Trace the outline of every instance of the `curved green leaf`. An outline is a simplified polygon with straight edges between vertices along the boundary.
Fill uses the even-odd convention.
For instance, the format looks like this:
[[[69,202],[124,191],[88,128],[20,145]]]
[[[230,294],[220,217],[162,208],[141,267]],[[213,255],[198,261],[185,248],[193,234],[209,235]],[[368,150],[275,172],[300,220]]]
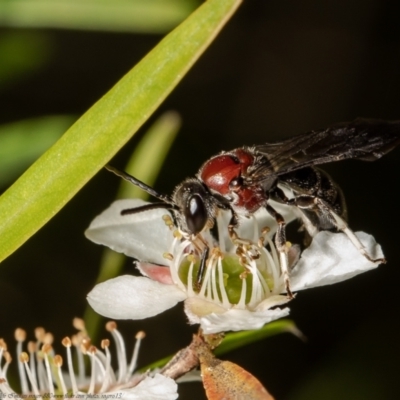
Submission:
[[[286,319],[281,319],[270,323],[259,329],[246,331],[228,333],[222,342],[215,350],[215,355],[218,356],[255,342],[283,333],[290,333],[304,340],[304,336],[292,320]]]
[[[208,0],[178,27],[168,35],[138,64],[126,75],[100,100],[69,129],[59,141],[36,162],[0,199],[0,261],[13,252],[63,207],[74,195],[130,138],[148,118],[178,83],[215,37],[241,2],[240,0]]]
[[[282,319],[267,324],[261,328],[256,330],[233,332],[228,333],[218,347],[214,350],[215,356],[220,356],[234,350],[255,342],[283,333],[291,333],[303,340],[305,340],[305,338],[301,331],[298,329],[294,322],[288,319]],[[175,355],[170,355],[146,366],[140,369],[140,371],[145,371],[164,367]]]

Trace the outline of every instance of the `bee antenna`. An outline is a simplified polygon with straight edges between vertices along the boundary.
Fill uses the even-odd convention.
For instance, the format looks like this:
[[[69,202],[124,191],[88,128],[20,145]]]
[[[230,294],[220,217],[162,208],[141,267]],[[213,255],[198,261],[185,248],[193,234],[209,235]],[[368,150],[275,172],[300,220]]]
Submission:
[[[119,170],[107,164],[105,167],[107,170],[113,173],[123,179],[131,183],[140,188],[152,196],[172,206],[173,207],[169,207],[175,210],[176,206],[170,197],[159,193],[149,186],[143,182],[125,172]]]

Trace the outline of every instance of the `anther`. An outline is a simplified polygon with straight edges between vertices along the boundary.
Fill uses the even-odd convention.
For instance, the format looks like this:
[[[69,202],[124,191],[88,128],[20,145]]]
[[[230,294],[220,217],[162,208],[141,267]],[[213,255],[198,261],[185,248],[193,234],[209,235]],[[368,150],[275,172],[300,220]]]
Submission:
[[[52,346],[50,344],[46,343],[45,345],[44,343],[41,349],[42,352],[46,354],[49,354],[52,350]]]
[[[97,348],[93,345],[91,345],[88,350],[88,353],[93,355],[96,354],[97,350]]]
[[[117,325],[115,321],[111,321],[107,322],[105,327],[107,331],[111,332],[117,329]]]
[[[54,358],[54,364],[58,367],[62,367],[63,363],[63,361],[62,356],[58,355],[55,355]]]
[[[54,337],[52,333],[48,332],[47,331],[43,337],[42,343],[47,344],[51,345],[54,341]]]
[[[262,235],[267,235],[270,231],[271,230],[268,226],[263,228],[262,229],[261,231]]]
[[[91,345],[91,340],[88,338],[82,338],[80,343],[80,347],[81,349],[84,348],[86,352],[90,347]]]
[[[74,328],[80,331],[86,331],[86,329],[85,324],[83,319],[75,317],[72,323]]]
[[[61,342],[64,347],[71,347],[72,343],[70,338],[68,337],[66,337],[62,339],[62,342]]]
[[[7,350],[7,346],[5,341],[1,338],[0,339],[0,349],[5,350],[3,351]]]
[[[22,352],[19,357],[19,360],[24,363],[29,361],[29,356],[26,352]]]
[[[36,339],[41,342],[45,334],[45,329],[42,327],[37,327],[37,329],[36,327],[34,331],[35,337]]]
[[[20,328],[17,328],[15,331],[14,335],[16,340],[19,342],[21,342],[25,341],[26,337],[26,331]]]
[[[187,257],[187,261],[191,263],[195,263],[197,261],[197,257],[193,254],[189,254]]]
[[[182,237],[183,237],[181,232],[178,230],[174,230],[173,233],[174,238],[178,239],[182,239]]]
[[[164,258],[170,261],[173,261],[174,258],[172,254],[170,253],[165,252],[164,254],[163,252],[163,258]]]
[[[163,221],[164,221],[167,226],[171,225],[175,225],[173,223],[173,221],[170,215],[165,214],[165,215],[162,216]]]
[[[246,279],[248,275],[250,272],[250,270],[249,272],[246,268],[239,276],[240,279]]]
[[[141,340],[145,338],[146,337],[146,333],[143,331],[138,331],[135,337],[138,341],[139,339]]]

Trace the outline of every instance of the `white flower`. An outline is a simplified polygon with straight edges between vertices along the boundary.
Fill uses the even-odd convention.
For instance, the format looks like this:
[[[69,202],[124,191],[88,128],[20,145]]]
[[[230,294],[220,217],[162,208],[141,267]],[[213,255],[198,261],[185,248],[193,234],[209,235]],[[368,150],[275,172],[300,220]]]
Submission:
[[[227,220],[229,216],[223,215],[218,221],[219,244],[214,240],[209,232],[203,233],[201,238],[211,250],[209,259],[200,288],[195,287],[201,248],[205,246],[201,241],[188,238],[176,229],[167,226],[165,217],[166,211],[158,209],[135,214],[120,216],[121,210],[137,207],[144,203],[138,200],[121,200],[114,203],[93,221],[85,234],[90,239],[139,260],[138,266],[144,277],[122,276],[97,285],[88,295],[88,301],[97,312],[107,317],[125,319],[140,319],[152,316],[170,308],[180,301],[185,301],[185,310],[190,323],[199,323],[206,334],[232,330],[256,329],[271,321],[288,315],[290,309],[277,307],[289,301],[287,295],[282,295],[285,291],[284,278],[280,268],[278,255],[270,238],[273,232],[266,233],[265,227],[273,228],[277,224],[264,210],[257,212],[255,217],[242,220],[237,234],[250,242],[241,245],[237,242],[233,243],[227,234]],[[304,251],[291,276],[291,288],[296,291],[311,287],[335,283],[377,266],[363,257],[346,236],[341,233],[320,232],[314,239],[310,247]],[[356,234],[370,254],[382,257],[382,252],[372,237],[363,233]],[[274,208],[284,215],[286,222],[294,218],[290,208],[275,204]],[[297,247],[287,250],[296,257]]]
[[[48,398],[52,399],[59,398],[77,399],[104,398],[159,400],[172,400],[178,398],[176,381],[159,374],[134,374],[141,340],[145,337],[142,331],[136,335],[136,341],[132,358],[128,365],[125,349],[125,344],[121,335],[118,331],[115,322],[109,321],[105,327],[111,333],[116,345],[118,368],[114,370],[111,364],[111,354],[109,350],[109,340],[102,340],[102,351],[92,345],[84,330],[83,320],[75,319],[73,324],[81,331],[70,339],[69,337],[64,338],[62,343],[66,350],[67,358],[68,373],[63,372],[61,368],[63,361],[61,356],[55,354],[52,347],[53,337],[42,328],[35,329],[36,342],[28,342],[27,349],[29,354],[23,351],[23,346],[26,336],[25,330],[17,329],[15,335],[17,342],[17,355],[19,359],[19,369],[21,394],[15,393],[9,385],[7,379],[7,371],[11,358],[4,341],[0,338],[0,394],[7,398],[20,399],[33,398],[37,399]],[[91,363],[91,370],[90,377],[86,375],[85,370],[84,355],[89,356]],[[71,347],[75,348],[78,365],[78,374],[74,372]]]

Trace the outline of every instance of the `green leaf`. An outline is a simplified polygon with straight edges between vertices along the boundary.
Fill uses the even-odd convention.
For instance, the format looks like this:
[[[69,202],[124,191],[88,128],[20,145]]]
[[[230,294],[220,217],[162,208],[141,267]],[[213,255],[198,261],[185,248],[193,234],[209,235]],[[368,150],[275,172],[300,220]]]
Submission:
[[[0,262],[20,246],[64,206],[76,193],[131,137],[150,116],[178,83],[215,37],[239,5],[241,0],[208,0],[178,27],[168,35],[137,65],[67,131],[61,139],[34,164],[20,178],[0,199]]]
[[[255,330],[228,333],[220,345],[214,350],[216,357],[257,341],[283,333],[291,333],[300,338],[304,339],[303,335],[296,326],[293,321],[286,319],[282,319],[267,324],[262,328]]]
[[[0,186],[5,185],[15,178],[20,174],[34,161],[59,139],[63,132],[72,124],[75,119],[71,116],[46,116],[25,120],[7,124],[0,126]]]
[[[140,32],[145,33],[163,33],[173,28],[188,16],[200,3],[196,0],[34,0],[1,0],[0,5],[0,25],[7,26],[46,28],[57,28],[91,30]]]
[[[214,351],[216,356],[220,356],[234,350],[252,343],[283,333],[291,333],[303,340],[305,340],[305,338],[301,331],[298,329],[293,321],[286,319],[281,319],[283,320],[274,321],[257,330],[244,331],[229,333],[227,334],[221,343]],[[164,367],[175,355],[171,355],[166,357],[165,357],[140,369],[140,371],[145,371]]]

